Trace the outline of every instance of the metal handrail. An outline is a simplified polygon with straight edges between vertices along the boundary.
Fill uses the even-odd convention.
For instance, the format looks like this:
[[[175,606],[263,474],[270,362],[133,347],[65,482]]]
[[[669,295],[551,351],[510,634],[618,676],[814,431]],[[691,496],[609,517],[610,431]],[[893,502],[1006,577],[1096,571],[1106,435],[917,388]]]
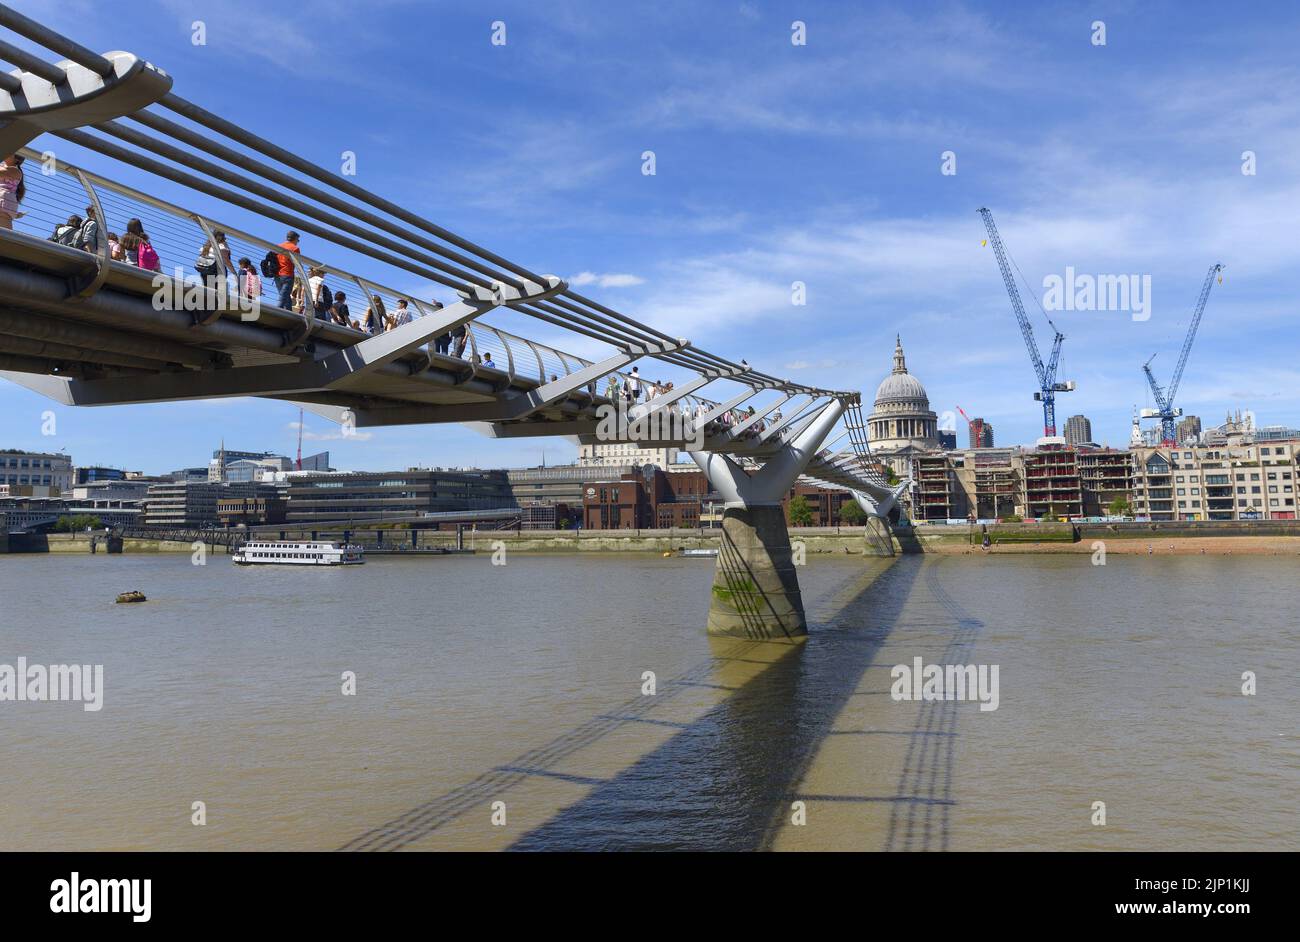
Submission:
[[[212,238],[215,230],[271,253],[289,255],[299,269],[298,277],[307,284],[306,271],[311,267],[319,267],[357,284],[367,302],[372,294],[384,293],[397,297],[409,297],[406,293],[328,264],[304,253],[286,253],[280,245],[204,214],[187,210],[170,202],[116,182],[57,157],[52,162],[53,169],[79,183],[98,206],[98,188],[141,203],[178,220],[195,224],[196,241],[201,243]],[[509,340],[528,345],[535,351],[541,350],[551,352],[562,364],[568,356],[584,366],[592,365],[589,360],[491,326],[484,322],[483,327],[494,332],[500,339],[509,359],[514,362]],[[27,159],[41,162],[42,153],[26,146],[19,151]],[[238,295],[238,285],[231,291],[228,279],[222,278],[215,283],[230,296]],[[103,243],[107,244],[107,222],[102,211],[97,209]],[[538,383],[544,383],[546,379],[539,357]],[[311,316],[304,300],[302,315]],[[317,329],[314,323],[308,325],[308,332]],[[474,350],[474,341],[471,335],[470,342]],[[347,327],[348,333],[358,333]]]

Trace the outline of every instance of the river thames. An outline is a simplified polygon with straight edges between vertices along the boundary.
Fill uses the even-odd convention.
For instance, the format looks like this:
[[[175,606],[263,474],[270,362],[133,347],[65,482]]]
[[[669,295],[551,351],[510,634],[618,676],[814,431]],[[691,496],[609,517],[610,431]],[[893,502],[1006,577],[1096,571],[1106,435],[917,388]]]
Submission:
[[[804,645],[712,640],[703,633],[714,561],[633,554],[515,555],[498,567],[487,556],[372,560],[360,568],[236,567],[219,555],[200,567],[182,555],[0,556],[0,664],[103,664],[103,709],[92,713],[71,702],[0,702],[0,850],[412,849],[1297,850],[1299,828],[1300,582],[1294,557],[1117,557],[1093,567],[1087,556],[813,557],[800,573],[811,633]],[[977,702],[894,700],[890,669],[920,658],[926,663],[998,666],[998,709],[981,711]],[[149,602],[115,606],[116,593],[140,588]],[[1242,694],[1244,672],[1255,672],[1257,694]],[[345,672],[355,673],[355,695],[343,695]],[[195,802],[202,802],[207,824],[192,824]]]

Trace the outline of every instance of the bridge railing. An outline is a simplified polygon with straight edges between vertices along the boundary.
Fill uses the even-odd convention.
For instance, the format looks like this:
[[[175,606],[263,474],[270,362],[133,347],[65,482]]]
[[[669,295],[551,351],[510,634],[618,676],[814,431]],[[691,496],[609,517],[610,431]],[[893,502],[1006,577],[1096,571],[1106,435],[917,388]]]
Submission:
[[[25,179],[27,191],[15,229],[37,238],[49,238],[74,215],[85,218],[87,206],[97,200],[104,218],[99,221],[101,237],[125,235],[128,220],[138,219],[160,259],[162,274],[176,275],[193,284],[203,283],[195,265],[213,233],[221,233],[230,254],[232,269],[226,272],[225,289],[233,298],[242,290],[237,272],[239,259],[247,257],[258,271],[260,303],[278,307],[278,293],[272,279],[261,276],[259,263],[269,252],[282,253],[278,244],[210,216],[199,214],[83,169],[53,155],[26,148],[20,152],[27,159]],[[541,384],[553,376],[564,376],[590,365],[592,360],[518,335],[479,319],[468,324],[463,358],[476,363],[489,355],[498,370]],[[388,316],[394,314],[399,299],[406,299],[413,318],[424,316],[434,309],[428,299],[422,299],[300,252],[300,273],[318,266],[325,269],[325,284],[331,292],[344,292],[352,321],[361,324],[373,297],[379,297]],[[363,330],[351,331],[359,341],[367,335]]]
[[[90,172],[48,153],[25,148],[21,152],[34,172],[25,174],[27,193],[23,202],[24,215],[15,220],[15,229],[35,237],[49,238],[75,214],[85,220],[87,206],[97,201],[104,218],[98,221],[101,237],[125,235],[127,222],[137,218],[159,258],[162,273],[195,284],[204,283],[195,266],[213,236],[219,233],[230,253],[230,268],[214,282],[234,298],[243,292],[242,276],[238,272],[239,260],[248,257],[257,272],[260,304],[278,306],[279,296],[273,279],[261,276],[260,263],[267,253],[282,253],[279,244],[207,215],[197,213]],[[592,360],[512,333],[479,318],[469,323],[462,358],[476,365],[488,357],[499,371],[540,384],[591,365]],[[350,321],[364,327],[365,312],[377,296],[386,315],[394,315],[399,300],[407,299],[412,317],[424,316],[434,309],[429,300],[416,297],[301,252],[295,260],[299,287],[312,267],[325,269],[324,284],[331,293],[344,292]],[[715,401],[692,394],[680,400],[679,408],[713,407]],[[625,370],[611,373],[620,387],[629,375]],[[595,391],[604,397],[608,381],[602,379]],[[360,340],[367,334],[362,329],[350,331]],[[295,306],[301,309],[301,296],[296,294]],[[642,376],[642,384],[653,381]]]

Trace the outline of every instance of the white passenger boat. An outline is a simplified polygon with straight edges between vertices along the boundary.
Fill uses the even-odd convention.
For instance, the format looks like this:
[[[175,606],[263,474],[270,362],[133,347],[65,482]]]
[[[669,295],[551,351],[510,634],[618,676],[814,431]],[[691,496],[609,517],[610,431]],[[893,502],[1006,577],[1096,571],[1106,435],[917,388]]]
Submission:
[[[309,566],[361,564],[365,562],[363,550],[360,546],[330,542],[251,541],[241,546],[232,555],[233,562],[240,565],[271,564],[305,565]]]

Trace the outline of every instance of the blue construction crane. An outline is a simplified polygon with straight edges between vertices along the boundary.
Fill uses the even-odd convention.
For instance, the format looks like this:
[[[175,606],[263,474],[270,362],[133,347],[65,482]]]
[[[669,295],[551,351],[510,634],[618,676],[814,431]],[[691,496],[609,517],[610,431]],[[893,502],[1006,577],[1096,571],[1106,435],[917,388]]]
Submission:
[[[1056,382],[1056,375],[1062,342],[1065,338],[1049,317],[1048,322],[1054,332],[1054,339],[1048,363],[1044,365],[1007,258],[1005,249],[989,209],[981,208],[979,212],[984,222],[988,235],[988,241],[993,247],[999,267],[1038,380],[1040,389],[1034,395],[1035,400],[1043,402],[1044,424],[1044,437],[1056,436],[1055,409],[1055,393],[1075,390],[1074,381]]]
[[[1162,445],[1177,445],[1176,438],[1175,418],[1182,415],[1182,410],[1172,405],[1212,287],[1217,275],[1221,284],[1222,278],[1218,275],[1226,266],[1216,263],[1209,270],[1203,283],[1172,379],[1166,390],[1158,384],[1150,367],[1154,354],[1143,367],[1158,408],[1141,410],[1144,418],[1160,417]]]

